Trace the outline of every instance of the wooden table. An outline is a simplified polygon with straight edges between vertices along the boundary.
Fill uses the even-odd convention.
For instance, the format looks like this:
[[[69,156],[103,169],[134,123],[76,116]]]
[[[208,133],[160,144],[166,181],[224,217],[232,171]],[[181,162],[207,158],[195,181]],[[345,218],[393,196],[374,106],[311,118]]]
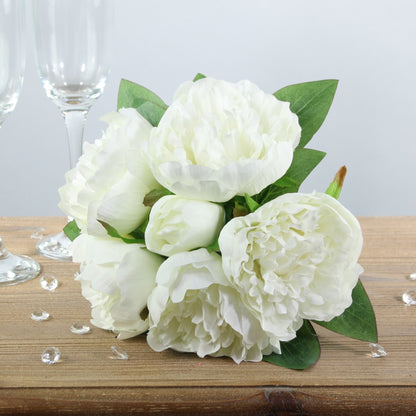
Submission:
[[[62,285],[53,293],[42,289],[38,278],[17,286],[0,287],[0,414],[149,414],[241,414],[245,415],[290,414],[375,414],[416,414],[416,306],[406,307],[400,298],[403,292],[416,287],[416,282],[408,279],[410,273],[416,272],[416,217],[360,217],[366,242],[360,260],[366,271],[362,280],[373,304],[378,322],[379,342],[389,354],[382,358],[370,358],[368,343],[349,339],[317,327],[322,349],[321,357],[317,364],[305,371],[288,370],[265,362],[236,364],[228,358],[199,358],[194,355],[171,352],[155,353],[147,345],[144,336],[125,341],[117,341],[112,333],[95,328],[87,335],[76,335],[70,332],[71,325],[77,321],[88,323],[90,318],[90,304],[81,296],[79,283],[73,280],[78,265],[50,260],[36,255],[35,241],[29,237],[39,227],[45,227],[47,233],[60,230],[65,221],[61,218],[0,218],[0,233],[7,248],[15,253],[28,254],[39,261],[44,273],[54,273]],[[55,365],[44,365],[39,357],[47,346],[58,346],[63,359]],[[45,322],[35,322],[30,319],[31,312],[40,307],[49,312],[53,318]],[[110,359],[112,345],[119,345],[130,354],[127,361]]]

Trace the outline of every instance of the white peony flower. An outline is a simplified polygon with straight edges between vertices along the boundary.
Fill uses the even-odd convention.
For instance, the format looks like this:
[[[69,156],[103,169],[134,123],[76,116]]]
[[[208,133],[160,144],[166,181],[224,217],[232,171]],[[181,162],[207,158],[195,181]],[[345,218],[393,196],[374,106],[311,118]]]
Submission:
[[[169,195],[158,200],[152,208],[145,234],[146,245],[149,250],[162,255],[167,256],[177,253],[207,246],[215,242],[224,223],[225,219],[225,215],[224,208],[217,204],[199,200],[193,200],[173,195]]]
[[[145,332],[148,328],[147,298],[155,286],[156,272],[163,261],[162,257],[148,251],[140,245],[134,244],[126,244],[120,240],[92,236],[82,233],[73,243],[72,247],[73,253],[73,261],[81,264],[81,272],[76,279],[81,282],[82,295],[92,304],[92,318],[91,323],[100,328],[115,331],[120,339],[129,338]]]
[[[96,235],[106,235],[105,229],[97,220],[101,220],[111,225],[121,234],[127,234],[139,226],[147,216],[149,209],[142,204],[144,196],[150,191],[160,186],[154,178],[149,168],[141,156],[141,142],[148,138],[152,126],[139,114],[133,109],[122,109],[117,113],[110,113],[103,119],[109,123],[108,128],[101,139],[97,140],[92,144],[85,142],[84,151],[76,166],[66,174],[66,184],[59,189],[61,200],[59,207],[68,215],[74,218],[83,232]]]
[[[160,183],[174,193],[185,197],[220,202],[227,201],[236,195],[255,194],[284,175],[291,164],[294,148],[298,145],[301,132],[297,116],[290,111],[288,103],[277,100],[273,95],[265,93],[249,81],[242,81],[234,84],[209,78],[205,78],[193,83],[189,82],[180,86],[172,105],[167,109],[157,128],[153,129],[146,150],[152,172]]]
[[[232,288],[223,273],[220,256],[215,253],[209,253],[206,249],[176,254],[168,258],[159,269],[157,276],[157,285],[148,299],[150,326],[147,338],[148,343],[156,352],[170,348],[183,352],[196,352],[201,358],[207,355],[216,356],[230,356],[237,364],[243,360],[260,361],[264,353],[269,355],[272,351],[267,336],[261,328],[259,321],[244,306],[237,291]]]
[[[224,226],[219,238],[224,272],[233,284],[241,293],[246,294],[242,298],[250,309],[261,321],[263,329],[270,335],[272,346],[277,347],[280,341],[286,341],[295,337],[296,330],[300,328],[303,319],[327,321],[341,314],[352,302],[351,293],[363,268],[357,263],[361,250],[363,241],[360,226],[356,218],[335,199],[325,194],[316,193],[310,194],[290,193],[279,197],[246,216],[234,218]]]

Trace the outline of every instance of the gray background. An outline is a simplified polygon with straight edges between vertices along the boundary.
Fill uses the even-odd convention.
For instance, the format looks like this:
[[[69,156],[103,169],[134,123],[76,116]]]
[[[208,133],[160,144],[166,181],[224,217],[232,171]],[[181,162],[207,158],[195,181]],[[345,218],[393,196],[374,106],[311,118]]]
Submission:
[[[416,35],[416,3],[411,0],[338,0],[215,0],[205,1],[117,0],[114,56],[112,69],[104,94],[90,110],[84,136],[89,142],[99,137],[106,125],[99,120],[101,115],[115,109],[119,80],[123,78],[139,83],[154,91],[169,104],[177,86],[200,71],[210,76],[231,81],[249,79],[271,94],[287,84],[330,78],[340,79],[334,103],[324,124],[307,147],[327,151],[327,156],[302,186],[302,191],[325,190],[338,168],[345,164],[349,170],[340,200],[356,215],[416,215],[415,169],[416,153],[414,122],[415,111]],[[60,215],[57,188],[63,184],[68,161],[64,123],[56,106],[46,97],[35,68],[30,18],[28,13],[28,47],[25,80],[18,105],[0,130],[0,215]]]

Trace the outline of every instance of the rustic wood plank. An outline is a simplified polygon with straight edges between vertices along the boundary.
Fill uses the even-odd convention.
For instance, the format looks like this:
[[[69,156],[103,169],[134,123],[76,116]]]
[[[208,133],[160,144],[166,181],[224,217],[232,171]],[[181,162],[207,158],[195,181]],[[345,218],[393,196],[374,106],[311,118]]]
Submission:
[[[94,414],[105,415],[121,414],[126,415],[158,414],[167,415],[186,414],[217,415],[325,415],[331,416],[354,415],[398,415],[402,416],[413,415],[416,407],[416,389],[412,387],[393,388],[389,387],[365,388],[346,387],[342,388],[322,387],[305,387],[301,389],[290,387],[277,387],[203,388],[195,387],[189,388],[116,388],[103,390],[98,388],[80,389],[59,389],[42,391],[29,389],[8,390],[0,389],[0,414],[27,415],[54,415],[61,414],[90,415]]]
[[[302,372],[287,370],[264,362],[235,364],[228,358],[199,358],[191,354],[181,354],[170,351],[156,354],[147,345],[144,336],[121,342],[116,340],[112,333],[95,328],[86,336],[76,336],[68,330],[75,321],[89,322],[91,306],[80,294],[80,287],[73,277],[78,265],[43,258],[36,253],[34,240],[29,237],[37,227],[45,227],[48,232],[59,231],[65,223],[65,218],[0,218],[0,233],[7,248],[15,253],[30,255],[41,263],[43,272],[54,273],[62,284],[53,294],[40,288],[38,278],[20,285],[0,288],[0,414],[51,414],[57,409],[77,414],[89,410],[109,414],[118,407],[127,413],[162,412],[167,409],[184,413],[193,409],[207,414],[216,410],[219,414],[238,409],[253,413],[253,409],[261,410],[260,414],[296,413],[343,414],[341,409],[349,410],[350,414],[358,409],[366,409],[366,414],[406,414],[406,408],[415,408],[416,342],[416,307],[405,307],[400,296],[405,290],[416,287],[416,283],[408,279],[409,274],[416,271],[416,217],[370,217],[360,218],[366,242],[360,260],[365,269],[362,280],[375,309],[379,332],[379,341],[389,353],[385,358],[375,359],[368,356],[368,343],[349,339],[317,327],[322,349],[321,359],[314,367]],[[62,362],[48,367],[39,360],[45,347],[56,345],[62,350]],[[109,359],[111,345],[118,344],[129,353],[130,360],[122,361]],[[29,314],[39,306],[51,313],[53,319],[42,323],[32,321]]]

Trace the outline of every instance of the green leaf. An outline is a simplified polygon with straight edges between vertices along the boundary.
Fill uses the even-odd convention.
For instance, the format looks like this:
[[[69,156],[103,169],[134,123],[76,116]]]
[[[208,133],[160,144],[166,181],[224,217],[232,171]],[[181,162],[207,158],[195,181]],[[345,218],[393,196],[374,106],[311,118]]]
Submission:
[[[145,234],[146,228],[149,222],[149,216],[147,216],[143,223],[139,225],[136,229],[131,232],[130,231],[130,236],[134,239],[140,241],[145,241]]]
[[[142,104],[135,109],[153,126],[156,127],[159,123],[166,110],[163,108],[151,102],[143,102],[143,104]]]
[[[292,163],[288,170],[284,176],[290,178],[299,184],[299,187],[313,170],[322,160],[325,157],[326,153],[321,151],[311,149],[303,148],[297,148],[294,152],[293,159]]]
[[[325,119],[333,100],[338,82],[337,80],[323,80],[291,85],[283,88],[274,94],[279,100],[289,102],[291,111],[298,115],[300,125],[302,129],[301,137],[299,147],[304,147],[318,130]]]
[[[207,77],[203,74],[199,73],[194,77],[193,82],[195,82],[201,79],[206,78]]]
[[[208,251],[213,252],[211,251],[218,252],[220,251],[218,240],[217,238],[216,241],[215,241],[211,244],[205,247]]]
[[[243,199],[239,196],[238,196],[233,199],[234,203],[234,207],[232,211],[232,217],[234,218],[236,217],[248,215],[250,212],[250,210],[247,205],[245,199]]]
[[[225,213],[225,223],[226,223],[235,217],[248,215],[250,212],[244,197],[237,195],[230,200],[220,204],[224,207]]]
[[[263,357],[263,360],[273,364],[292,369],[296,369],[300,370],[308,368],[317,362],[320,356],[320,348],[318,338],[310,322],[305,320],[302,327],[297,331],[296,338],[288,342],[281,342],[281,354],[273,354]]]
[[[353,304],[345,310],[343,314],[337,317],[328,322],[314,321],[316,323],[334,332],[356,339],[369,342],[377,342],[378,338],[375,316],[371,303],[365,290],[360,280],[359,280],[352,293]]]
[[[103,225],[103,226],[106,230],[109,236],[120,239],[126,243],[129,244],[144,244],[145,242],[144,238],[136,238],[125,236],[120,235],[115,228],[108,224],[102,221],[98,220],[99,223]]]
[[[248,209],[249,207],[250,212],[254,212],[256,209],[260,207],[260,204],[259,204],[252,198],[247,194],[245,194],[245,201],[247,205]]]
[[[77,224],[75,220],[71,220],[73,221],[68,222],[64,228],[63,229],[64,232],[71,241],[74,241],[81,233],[81,231]]]
[[[146,101],[151,102],[163,108],[167,109],[168,106],[163,102],[163,100],[154,93],[146,88],[140,85],[130,81],[122,79],[119,86],[118,97],[118,109],[123,108],[129,108],[134,107],[134,103],[138,100],[142,100]]]
[[[163,100],[151,91],[140,85],[127,80],[122,79],[119,87],[117,109],[124,108],[134,108],[154,126],[157,126],[161,118],[168,107],[163,101]]]
[[[147,207],[151,207],[161,198],[168,195],[173,195],[173,193],[167,189],[165,188],[159,188],[153,190],[146,194],[143,200],[143,205]]]
[[[253,199],[258,203],[262,205],[286,193],[298,192],[299,188],[302,183],[315,167],[318,165],[325,155],[325,153],[317,150],[302,148],[297,148],[294,152],[292,164],[284,176],[274,183],[267,187],[257,195],[253,196]]]
[[[259,203],[259,205],[263,205],[268,202],[271,201],[280,196],[287,193],[294,193],[298,191],[299,187],[299,183],[288,177],[283,177],[273,184],[272,184],[267,187],[257,195],[253,196],[253,199]]]

